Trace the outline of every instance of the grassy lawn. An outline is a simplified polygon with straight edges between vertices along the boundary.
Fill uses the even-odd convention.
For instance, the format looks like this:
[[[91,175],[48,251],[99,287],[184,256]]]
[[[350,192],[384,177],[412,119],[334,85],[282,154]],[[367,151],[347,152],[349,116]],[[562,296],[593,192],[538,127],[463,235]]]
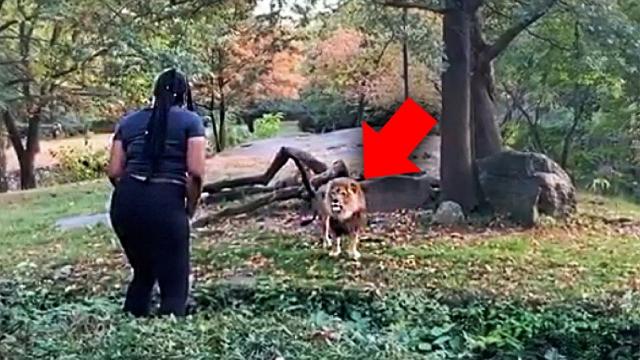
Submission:
[[[640,207],[624,200],[581,195],[579,216],[567,222],[551,222],[535,230],[504,228],[499,223],[452,230],[430,226],[422,214],[403,213],[380,216],[362,245],[363,258],[359,263],[329,257],[318,245],[318,229],[296,227],[299,219],[274,210],[274,214],[221,221],[216,227],[194,236],[195,299],[198,311],[186,320],[160,319],[133,320],[118,311],[129,270],[110,230],[103,226],[65,232],[54,229],[54,221],[63,216],[103,211],[109,186],[102,182],[94,182],[0,196],[0,359],[135,359],[140,358],[211,359],[502,359],[639,359],[640,351]]]

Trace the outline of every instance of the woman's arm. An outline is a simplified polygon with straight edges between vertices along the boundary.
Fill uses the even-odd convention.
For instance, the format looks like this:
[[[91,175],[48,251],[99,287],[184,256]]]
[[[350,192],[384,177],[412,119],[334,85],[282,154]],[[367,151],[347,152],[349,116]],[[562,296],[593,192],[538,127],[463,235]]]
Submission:
[[[114,187],[119,179],[123,175],[125,166],[125,154],[122,142],[121,140],[113,140],[110,155],[110,160],[107,169],[107,174],[110,181]]]
[[[197,207],[201,195],[203,178],[204,178],[206,157],[206,138],[202,136],[188,138],[187,149],[187,168],[188,172],[187,183],[187,209],[189,216],[193,216]]]

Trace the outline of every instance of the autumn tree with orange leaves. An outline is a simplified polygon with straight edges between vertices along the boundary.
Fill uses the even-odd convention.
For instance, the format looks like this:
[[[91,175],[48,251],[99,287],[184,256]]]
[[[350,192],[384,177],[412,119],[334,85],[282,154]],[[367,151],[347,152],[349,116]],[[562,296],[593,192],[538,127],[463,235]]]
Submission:
[[[200,49],[200,53],[196,55],[199,70],[193,77],[195,94],[198,99],[204,99],[197,104],[202,108],[206,109],[212,121],[216,151],[222,151],[226,145],[228,111],[230,106],[245,105],[262,98],[281,95],[295,95],[305,78],[295,72],[296,61],[301,55],[294,37],[283,27],[248,18],[247,13],[252,7],[237,7],[223,12],[210,14],[212,18],[201,21],[189,30],[199,35],[191,37],[193,42],[187,46]]]

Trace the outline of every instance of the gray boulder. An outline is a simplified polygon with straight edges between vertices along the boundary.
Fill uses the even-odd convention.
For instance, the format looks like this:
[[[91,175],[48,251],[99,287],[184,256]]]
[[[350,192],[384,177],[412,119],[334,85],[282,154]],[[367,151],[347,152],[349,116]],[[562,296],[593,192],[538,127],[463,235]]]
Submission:
[[[575,188],[569,175],[555,162],[544,154],[507,150],[495,155],[481,159],[476,162],[478,170],[480,186],[484,197],[495,211],[509,216],[514,220],[527,226],[534,226],[538,220],[538,214],[542,213],[557,218],[562,218],[574,213],[576,209]]]
[[[438,180],[426,175],[416,177],[403,175],[371,179],[362,181],[361,184],[365,193],[368,211],[373,212],[391,212],[400,209],[414,209],[423,207],[427,207],[435,202],[436,196],[433,188],[437,186]]]
[[[443,201],[439,206],[433,218],[433,220],[435,223],[448,226],[453,225],[458,225],[464,223],[465,220],[465,216],[461,206],[458,203],[450,201]]]

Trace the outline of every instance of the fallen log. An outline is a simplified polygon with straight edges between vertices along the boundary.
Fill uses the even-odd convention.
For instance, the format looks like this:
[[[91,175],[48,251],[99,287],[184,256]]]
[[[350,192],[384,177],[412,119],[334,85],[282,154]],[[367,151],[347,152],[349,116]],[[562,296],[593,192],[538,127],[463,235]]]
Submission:
[[[272,203],[279,201],[283,201],[302,198],[304,190],[302,187],[288,187],[286,188],[282,188],[248,203],[233,207],[228,207],[214,213],[206,215],[193,222],[192,225],[197,228],[207,226],[213,223],[217,219],[225,217],[249,213]]]
[[[329,167],[307,152],[295,148],[283,147],[278,152],[265,174],[254,176],[250,176],[207,184],[205,192],[210,193],[203,202],[210,204],[221,201],[238,200],[258,195],[260,196],[250,201],[215,211],[209,211],[193,222],[193,227],[201,227],[209,225],[221,218],[249,213],[276,202],[298,199],[308,199],[308,194],[298,179],[291,179],[284,183],[268,186],[279,170],[285,165],[288,160],[292,160],[302,176],[307,176],[307,167],[315,174],[309,177],[309,181],[316,190],[331,180],[340,177],[349,177],[350,173],[344,161],[336,160]],[[415,174],[417,175],[393,176],[367,180],[358,179],[363,186],[369,210],[373,212],[385,212],[400,209],[413,209],[436,204],[438,200],[439,180],[425,174]]]
[[[205,185],[203,192],[208,193],[203,202],[208,205],[221,201],[238,200],[249,196],[268,193],[252,201],[236,206],[231,206],[215,212],[210,212],[199,218],[191,224],[195,227],[202,227],[211,224],[215,219],[230,216],[248,213],[275,202],[296,199],[308,199],[308,195],[300,182],[296,181],[296,185],[288,186],[267,186],[288,160],[292,160],[302,176],[307,176],[306,168],[310,169],[314,174],[309,180],[314,188],[318,188],[336,177],[349,177],[349,171],[343,160],[334,161],[329,167],[309,153],[299,149],[287,147],[282,147],[278,152],[266,172],[262,175],[250,176],[235,179],[225,180]]]
[[[319,174],[328,170],[328,166],[323,162],[319,160],[309,153],[300,149],[289,147],[281,147],[266,172],[260,175],[249,176],[215,182],[204,185],[203,192],[208,193],[216,193],[228,188],[232,188],[250,185],[268,185],[275,176],[289,160],[294,158],[308,168],[315,174]]]
[[[205,197],[203,201],[205,205],[210,205],[221,202],[238,200],[244,198],[248,196],[271,192],[278,190],[276,187],[268,186],[245,186],[234,190],[228,189],[223,190],[217,193],[210,194]]]

